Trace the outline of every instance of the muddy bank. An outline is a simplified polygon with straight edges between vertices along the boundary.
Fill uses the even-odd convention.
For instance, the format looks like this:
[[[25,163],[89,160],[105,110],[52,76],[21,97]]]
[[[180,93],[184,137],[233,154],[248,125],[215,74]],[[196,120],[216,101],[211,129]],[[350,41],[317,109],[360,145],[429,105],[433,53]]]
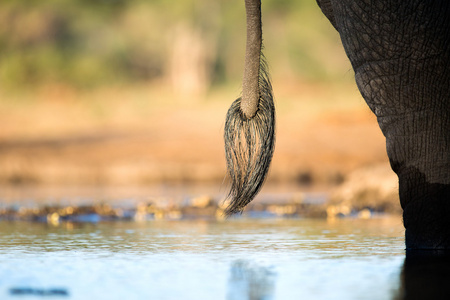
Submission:
[[[402,211],[399,198],[398,189],[398,179],[396,175],[391,169],[389,163],[383,163],[357,169],[349,173],[346,177],[345,181],[337,187],[333,188],[328,201],[328,215],[348,215],[354,212],[368,211],[375,212],[380,212],[400,215]]]
[[[151,188],[131,187],[66,187],[56,186],[52,188],[35,186],[20,189],[3,186],[0,190],[0,221],[20,221],[45,222],[55,224],[67,222],[72,223],[94,223],[108,221],[136,221],[197,219],[220,220],[224,219],[224,210],[227,204],[225,197],[225,186],[179,185],[164,185]],[[252,203],[248,205],[241,217],[260,218],[370,218],[387,214],[400,215],[401,211],[397,190],[397,179],[387,163],[359,169],[350,173],[342,183],[325,191],[309,191],[301,186],[268,184]]]
[[[193,219],[218,220],[224,220],[224,204],[214,202],[209,198],[195,198],[192,203],[179,205],[167,203],[141,203],[134,207],[122,208],[105,203],[89,206],[61,206],[57,205],[40,207],[6,206],[0,209],[0,221],[22,221],[46,223],[57,225],[63,223],[90,223],[124,221],[180,220]],[[359,210],[346,206],[346,210],[336,211],[336,206],[325,203],[302,202],[276,203],[255,203],[250,205],[243,214],[231,218],[329,218],[360,218],[367,219],[387,214],[377,207],[373,209],[363,208]]]
[[[225,219],[223,214],[224,206],[216,203],[206,203],[202,204],[184,205],[164,205],[153,203],[142,203],[135,207],[131,208],[126,208],[114,207],[108,204],[103,204],[92,206],[81,206],[77,207],[69,206],[52,206],[37,208],[15,207],[9,207],[0,209],[0,221],[19,221],[44,222],[53,224],[66,223],[91,223],[121,221],[175,220],[192,219],[221,220]],[[303,203],[292,203],[288,204],[260,204],[249,207],[243,215],[235,217],[267,218],[284,218],[303,217],[326,218],[326,211],[322,205]],[[202,202],[205,200],[198,200]]]
[[[227,202],[221,194],[216,196],[179,194],[169,196],[170,192],[159,196],[145,196],[145,191],[141,191],[140,196],[135,192],[135,198],[129,199],[113,192],[116,197],[109,195],[89,197],[75,197],[68,192],[63,196],[52,193],[46,195],[42,193],[35,199],[19,197],[11,195],[2,197],[3,203],[0,207],[0,220],[19,221],[46,222],[58,224],[62,222],[89,223],[95,223],[105,221],[131,221],[164,220],[199,219],[220,220],[224,219],[224,212]],[[247,217],[281,218],[298,217],[307,217],[322,218],[326,217],[326,198],[324,194],[310,193],[297,193],[295,194],[263,194],[248,206],[242,216]]]

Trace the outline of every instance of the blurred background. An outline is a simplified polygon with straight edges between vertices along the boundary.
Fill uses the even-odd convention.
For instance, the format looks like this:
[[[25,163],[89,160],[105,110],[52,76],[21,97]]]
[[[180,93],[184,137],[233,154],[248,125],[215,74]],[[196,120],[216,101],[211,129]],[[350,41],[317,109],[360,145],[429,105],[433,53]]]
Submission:
[[[5,189],[29,186],[157,186],[174,184],[212,186],[215,191],[227,181],[222,137],[226,110],[240,94],[245,44],[245,13],[243,0],[179,0],[175,1],[147,0],[2,0],[0,5],[0,185]],[[263,0],[263,29],[265,52],[272,76],[277,112],[277,143],[268,182],[269,187],[295,186],[302,189],[327,191],[342,184],[356,171],[380,166],[389,172],[383,137],[373,116],[361,97],[354,83],[353,72],[344,52],[337,33],[322,14],[314,0]],[[395,191],[395,182],[388,187]]]

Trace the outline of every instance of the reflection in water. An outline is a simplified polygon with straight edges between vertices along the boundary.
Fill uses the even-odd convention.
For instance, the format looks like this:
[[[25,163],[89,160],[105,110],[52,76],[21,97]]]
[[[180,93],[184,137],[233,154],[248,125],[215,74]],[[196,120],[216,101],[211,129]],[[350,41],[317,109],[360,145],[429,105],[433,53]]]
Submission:
[[[20,296],[58,296],[60,297],[65,296],[69,296],[69,294],[67,290],[63,288],[54,288],[46,289],[40,288],[20,287],[10,288],[10,293],[11,295]]]
[[[232,263],[230,278],[228,284],[227,300],[270,300],[274,299],[275,281],[275,273],[271,267],[265,267],[249,261],[243,260],[237,260]]]
[[[408,251],[404,263],[403,269],[401,275],[401,288],[398,299],[410,300],[415,299],[443,299],[447,300],[450,299],[450,252],[432,251],[416,251],[412,252]]]
[[[300,219],[246,219],[217,222],[195,221],[107,222],[82,224],[76,223],[61,223],[56,226],[46,223],[0,222],[0,300],[14,300],[26,293],[26,297],[48,293],[56,287],[68,292],[70,300],[99,299],[117,300],[152,299],[165,300],[180,299],[187,300],[210,299],[246,300],[335,299],[398,299],[399,279],[404,259],[403,225],[400,218],[383,218],[366,220],[338,219],[333,221]]]

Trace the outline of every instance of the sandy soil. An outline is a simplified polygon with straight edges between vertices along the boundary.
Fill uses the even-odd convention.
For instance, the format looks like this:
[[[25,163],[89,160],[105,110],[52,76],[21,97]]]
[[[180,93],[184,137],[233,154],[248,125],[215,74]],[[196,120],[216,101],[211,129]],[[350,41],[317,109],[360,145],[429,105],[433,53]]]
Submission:
[[[0,108],[0,118],[2,125],[0,133],[0,184],[144,184],[164,182],[222,182],[226,173],[222,138],[225,115],[229,105],[239,93],[238,89],[234,90],[216,90],[203,97],[180,97],[156,86],[144,87],[107,89],[81,93],[60,87],[53,87],[28,95],[1,95]],[[384,139],[373,116],[359,95],[354,85],[340,86],[274,82],[277,105],[277,143],[269,179],[270,183],[291,182],[307,185],[322,184],[335,184],[341,182],[350,171],[366,166],[386,162]]]

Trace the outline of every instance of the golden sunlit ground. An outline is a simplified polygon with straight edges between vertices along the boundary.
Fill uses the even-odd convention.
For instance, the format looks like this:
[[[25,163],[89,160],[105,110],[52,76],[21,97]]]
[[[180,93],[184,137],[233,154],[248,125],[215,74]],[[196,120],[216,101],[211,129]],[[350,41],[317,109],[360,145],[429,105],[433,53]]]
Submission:
[[[144,184],[167,181],[182,181],[221,182],[226,172],[222,137],[225,115],[229,105],[239,93],[239,87],[216,90],[195,99],[184,99],[160,85],[153,84],[148,86],[107,88],[84,92],[74,92],[64,87],[53,87],[31,94],[22,94],[1,102],[0,117],[2,124],[0,135],[0,182],[5,183],[57,183]],[[319,84],[298,82],[290,83],[274,80],[277,112],[277,143],[269,179],[273,182],[285,181],[307,183],[334,184],[352,170],[386,161],[384,140],[374,117],[352,84],[343,85]]]

